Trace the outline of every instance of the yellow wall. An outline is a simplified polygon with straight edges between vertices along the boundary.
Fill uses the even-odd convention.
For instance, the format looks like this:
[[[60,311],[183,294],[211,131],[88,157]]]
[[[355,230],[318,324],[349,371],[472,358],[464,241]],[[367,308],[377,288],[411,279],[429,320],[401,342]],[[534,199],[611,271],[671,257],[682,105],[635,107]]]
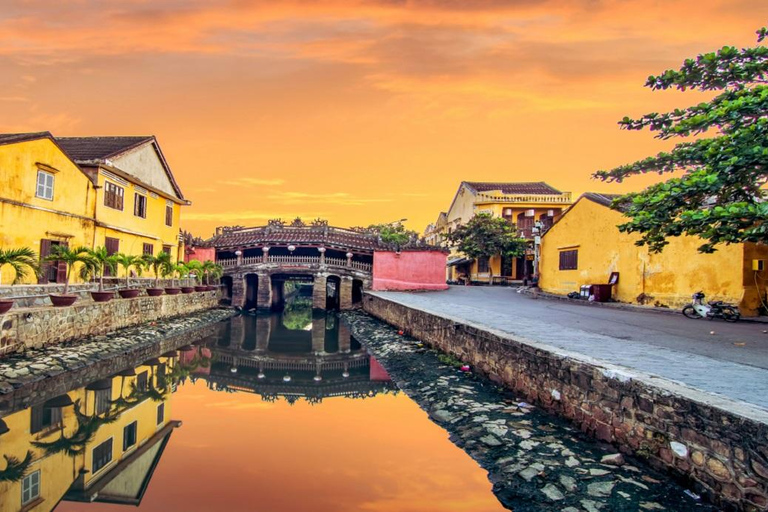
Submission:
[[[617,301],[679,308],[690,302],[692,293],[701,290],[707,295],[707,300],[721,300],[741,305],[743,314],[754,314],[759,301],[753,283],[750,290],[749,281],[755,274],[750,270],[752,257],[768,258],[768,246],[722,245],[715,254],[702,254],[697,251],[702,242],[696,237],[672,238],[661,254],[651,254],[646,247],[635,246],[638,235],[620,233],[616,226],[626,220],[621,213],[587,199],[581,199],[543,236],[540,263],[540,286],[544,291],[562,295],[578,290],[581,285],[607,283],[611,272],[620,272],[619,284],[613,288],[613,296]],[[574,270],[559,270],[559,255],[561,250],[578,249],[578,268]],[[759,280],[764,291],[765,282]],[[757,277],[768,277],[764,272]]]
[[[123,411],[114,423],[102,425],[94,437],[87,445],[83,453],[72,457],[62,453],[48,456],[43,450],[31,446],[31,441],[50,442],[59,438],[59,429],[48,430],[35,434],[30,434],[31,420],[31,409],[19,411],[3,418],[10,430],[0,437],[0,455],[14,456],[22,461],[28,449],[34,452],[33,462],[27,473],[41,470],[40,490],[43,501],[34,511],[51,511],[76,480],[81,468],[88,470],[85,481],[89,485],[111,469],[123,458],[142,445],[170,421],[170,393],[163,402],[165,406],[164,419],[159,426],[156,421],[158,402],[147,399]],[[0,512],[17,512],[21,505],[22,482],[0,482]],[[112,461],[94,475],[91,471],[93,449],[110,437],[113,438]],[[94,395],[83,387],[67,393],[73,401],[81,400],[81,411],[92,415],[94,408]],[[123,427],[137,420],[137,443],[123,453]],[[70,435],[78,428],[73,406],[62,408],[65,433]],[[120,396],[121,377],[113,377],[112,400]],[[125,377],[122,396],[130,394],[130,384],[137,377]],[[167,365],[167,372],[172,367],[173,359],[161,358]],[[148,366],[135,367],[137,375],[146,370],[151,370]]]
[[[49,138],[0,146],[0,173],[3,178],[0,182],[0,247],[5,249],[28,247],[39,253],[41,238],[67,241],[71,247],[79,245],[92,246],[94,224],[92,216],[95,192],[89,179]],[[55,170],[53,201],[36,197],[37,169],[48,171]],[[0,270],[0,283],[9,284],[13,278],[13,272],[8,266]],[[37,278],[30,276],[23,282],[34,283]]]

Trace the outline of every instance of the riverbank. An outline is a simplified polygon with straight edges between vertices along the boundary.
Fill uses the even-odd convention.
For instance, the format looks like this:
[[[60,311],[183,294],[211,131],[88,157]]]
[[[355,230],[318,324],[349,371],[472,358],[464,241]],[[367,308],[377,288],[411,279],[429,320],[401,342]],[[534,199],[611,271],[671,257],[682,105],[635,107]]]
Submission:
[[[0,416],[31,406],[108,375],[121,371],[139,361],[150,359],[213,334],[223,320],[232,316],[235,312],[230,309],[216,308],[146,323],[106,334],[88,337],[42,348],[29,350],[23,354],[10,355],[0,361]]]
[[[629,458],[620,466],[609,463],[617,459],[616,451],[607,445],[599,445],[564,420],[556,418],[525,402],[523,397],[471,372],[461,372],[453,363],[457,361],[428,348],[414,338],[400,335],[396,329],[360,312],[343,313],[355,338],[365,341],[365,345],[390,374],[400,388],[429,413],[430,417],[449,432],[454,443],[462,448],[489,472],[495,494],[505,507],[521,512],[545,511],[590,512],[659,510],[682,511],[712,511],[721,509],[701,503],[663,475]]]

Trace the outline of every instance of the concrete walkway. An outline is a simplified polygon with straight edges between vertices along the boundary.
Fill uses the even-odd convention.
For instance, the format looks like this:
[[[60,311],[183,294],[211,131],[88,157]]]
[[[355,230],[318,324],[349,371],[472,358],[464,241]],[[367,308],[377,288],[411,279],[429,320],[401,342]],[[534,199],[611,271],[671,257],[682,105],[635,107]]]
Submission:
[[[739,400],[768,409],[768,333],[765,325],[748,323],[729,324],[722,321],[692,320],[679,316],[647,312],[616,310],[535,298],[517,293],[515,288],[499,287],[451,287],[448,291],[420,293],[374,292],[377,296],[439,315],[449,315],[533,340],[654,375],[681,382],[691,387]]]

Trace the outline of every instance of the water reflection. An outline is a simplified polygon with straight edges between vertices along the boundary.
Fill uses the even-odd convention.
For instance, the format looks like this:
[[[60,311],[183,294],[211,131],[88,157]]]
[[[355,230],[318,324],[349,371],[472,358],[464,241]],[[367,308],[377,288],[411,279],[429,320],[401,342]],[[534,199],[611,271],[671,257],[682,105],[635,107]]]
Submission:
[[[301,399],[315,405],[330,397],[366,398],[382,393],[397,393],[397,389],[383,368],[367,353],[335,314],[317,311],[313,314],[310,301],[305,305],[295,300],[280,314],[264,314],[234,317],[220,332],[195,351],[182,352],[180,362],[182,367],[196,366],[191,376],[204,378],[209,388],[216,391],[233,392],[248,392],[260,395],[264,401],[271,402],[281,398],[292,404]],[[201,357],[211,358],[210,366],[197,364]]]
[[[136,505],[140,503],[171,434],[180,423],[170,419],[170,405],[176,369],[176,351],[129,368],[116,375],[108,376],[8,415],[1,419],[0,450],[6,461],[5,468],[0,471],[0,511],[51,510],[61,501],[90,502],[98,501],[111,503]]]

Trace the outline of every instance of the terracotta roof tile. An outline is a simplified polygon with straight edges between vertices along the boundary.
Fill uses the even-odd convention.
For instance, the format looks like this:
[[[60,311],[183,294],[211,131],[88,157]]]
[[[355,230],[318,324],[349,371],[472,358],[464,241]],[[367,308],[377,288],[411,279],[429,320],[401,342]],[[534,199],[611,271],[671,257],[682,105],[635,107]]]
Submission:
[[[471,188],[479,192],[493,191],[498,190],[505,194],[539,194],[543,195],[554,194],[561,194],[561,191],[554,188],[544,182],[464,182]]]

